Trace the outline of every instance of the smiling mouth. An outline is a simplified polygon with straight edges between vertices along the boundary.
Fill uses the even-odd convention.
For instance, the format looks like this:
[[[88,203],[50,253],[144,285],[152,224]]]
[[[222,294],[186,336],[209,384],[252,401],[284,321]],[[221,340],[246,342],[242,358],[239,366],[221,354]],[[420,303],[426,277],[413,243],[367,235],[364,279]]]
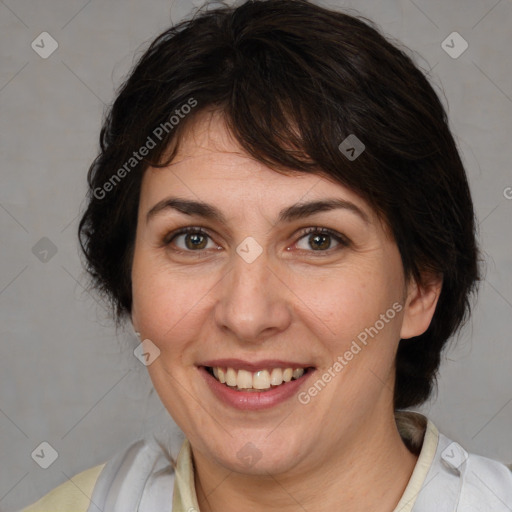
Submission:
[[[279,368],[265,369],[253,372],[242,369],[237,370],[229,367],[211,367],[205,366],[206,371],[219,382],[234,390],[248,392],[266,392],[286,384],[291,381],[303,378],[302,377],[314,368]]]

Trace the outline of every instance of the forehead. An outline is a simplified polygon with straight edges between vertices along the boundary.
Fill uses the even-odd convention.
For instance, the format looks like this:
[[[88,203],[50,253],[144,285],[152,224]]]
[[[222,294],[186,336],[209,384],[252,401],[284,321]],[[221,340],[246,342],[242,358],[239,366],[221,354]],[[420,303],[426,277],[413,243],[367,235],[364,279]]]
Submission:
[[[171,194],[216,204],[222,210],[242,205],[247,209],[261,210],[263,204],[267,210],[279,209],[283,206],[295,203],[336,197],[354,203],[371,218],[375,218],[375,211],[357,194],[320,170],[316,173],[307,173],[291,169],[282,172],[278,172],[252,157],[242,148],[229,129],[222,114],[218,112],[202,112],[187,127],[180,139],[177,154],[166,168],[149,168],[144,175],[141,194],[141,206],[148,208],[153,204],[163,199],[166,195]]]

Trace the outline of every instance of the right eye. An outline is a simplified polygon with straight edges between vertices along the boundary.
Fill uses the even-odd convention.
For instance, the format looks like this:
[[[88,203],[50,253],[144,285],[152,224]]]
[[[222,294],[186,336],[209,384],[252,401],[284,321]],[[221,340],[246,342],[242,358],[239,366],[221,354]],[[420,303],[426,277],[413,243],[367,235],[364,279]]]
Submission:
[[[219,246],[215,244],[208,233],[199,227],[187,227],[172,233],[166,236],[163,244],[170,247],[174,251],[182,253],[191,252],[198,252],[210,249],[219,249]],[[178,246],[178,249],[173,249],[172,245]],[[208,241],[209,239],[212,245],[208,246]]]

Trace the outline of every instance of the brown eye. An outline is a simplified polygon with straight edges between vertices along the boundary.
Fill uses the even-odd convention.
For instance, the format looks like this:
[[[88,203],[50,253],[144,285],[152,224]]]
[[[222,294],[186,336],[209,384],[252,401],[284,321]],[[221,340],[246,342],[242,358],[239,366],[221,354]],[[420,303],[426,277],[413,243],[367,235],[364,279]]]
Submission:
[[[219,247],[215,244],[214,244],[210,237],[206,232],[199,228],[186,228],[167,237],[166,245],[172,245],[176,246],[178,250],[187,252],[194,252]],[[208,246],[208,241],[212,242],[210,246]]]
[[[185,244],[187,248],[192,250],[197,249],[204,249],[207,244],[207,237],[201,234],[185,234]]]
[[[304,233],[296,244],[297,248],[301,250],[326,252],[334,247],[342,246],[343,247],[348,245],[345,239],[340,235],[325,228],[309,228],[309,230]],[[300,246],[302,239],[304,242],[302,246]]]

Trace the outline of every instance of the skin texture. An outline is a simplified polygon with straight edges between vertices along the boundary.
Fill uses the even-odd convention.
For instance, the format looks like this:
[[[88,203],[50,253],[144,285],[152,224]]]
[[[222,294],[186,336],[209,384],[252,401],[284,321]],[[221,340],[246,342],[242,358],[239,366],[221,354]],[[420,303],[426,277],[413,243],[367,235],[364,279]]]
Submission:
[[[295,511],[356,510],[393,511],[410,477],[417,458],[407,450],[396,429],[393,412],[394,361],[399,339],[419,335],[428,328],[440,292],[441,280],[431,279],[423,286],[406,281],[398,248],[370,206],[355,193],[322,175],[300,174],[282,175],[249,157],[232,138],[219,113],[202,114],[186,133],[177,156],[168,168],[147,170],[142,183],[132,274],[133,290],[132,320],[136,330],[160,348],[160,355],[147,369],[161,401],[191,442],[196,471],[195,478],[200,510]],[[211,358],[237,358],[249,361],[275,359],[305,363],[317,369],[300,391],[307,390],[349,347],[358,334],[374,324],[396,302],[404,308],[305,406],[295,397],[264,411],[239,411],[219,401],[199,374],[198,365]],[[277,222],[279,211],[296,203],[336,197],[351,202],[366,214],[368,222],[346,208],[324,211],[290,222]],[[147,213],[159,202],[171,196],[207,202],[219,209],[227,219],[225,223],[164,209],[147,220]],[[208,234],[200,250],[187,248],[185,234],[172,239],[172,233],[186,226],[203,228]],[[236,253],[237,246],[249,235],[264,249],[261,255],[249,264]],[[310,227],[329,228],[349,240],[345,245],[332,237],[318,243],[324,250],[315,250],[314,236],[303,232]],[[236,453],[251,441],[262,458],[247,468]]]

